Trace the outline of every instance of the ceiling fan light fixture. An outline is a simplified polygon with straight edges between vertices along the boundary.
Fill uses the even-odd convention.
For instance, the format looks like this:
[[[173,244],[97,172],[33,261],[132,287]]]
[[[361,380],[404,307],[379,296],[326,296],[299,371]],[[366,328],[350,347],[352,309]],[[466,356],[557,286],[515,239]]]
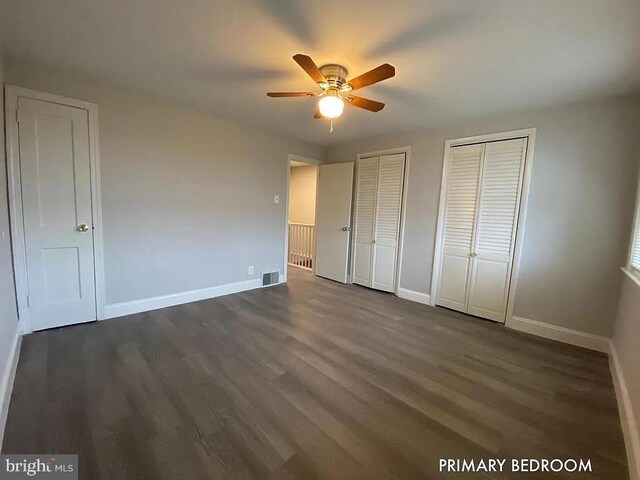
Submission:
[[[344,108],[344,100],[336,94],[334,95],[328,95],[324,96],[319,100],[318,105],[319,110],[322,116],[330,119],[339,117],[342,113]]]
[[[331,120],[340,116],[343,112],[345,104],[372,112],[379,112],[385,107],[384,103],[351,94],[352,92],[388,79],[395,76],[395,68],[391,65],[386,63],[354,78],[349,79],[347,69],[343,66],[336,64],[326,64],[319,67],[308,55],[296,54],[292,58],[322,90],[318,93],[306,92],[268,92],[267,96],[274,98],[299,97],[319,97],[317,109],[312,118],[316,119],[327,118]],[[332,126],[330,131],[334,131]]]

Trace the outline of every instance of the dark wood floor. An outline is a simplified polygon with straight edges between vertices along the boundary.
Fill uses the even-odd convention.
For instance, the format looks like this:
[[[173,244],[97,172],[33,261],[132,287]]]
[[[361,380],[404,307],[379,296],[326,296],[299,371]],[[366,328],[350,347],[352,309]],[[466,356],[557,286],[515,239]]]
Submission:
[[[273,287],[96,323],[32,334],[24,338],[6,431],[3,453],[79,453],[82,479],[247,479],[594,478],[611,480],[628,478],[620,424],[606,356],[515,332],[497,325],[438,308],[429,307],[363,288],[332,283],[291,267],[289,285]],[[591,458],[595,473],[579,475],[439,474],[439,458],[496,458]]]

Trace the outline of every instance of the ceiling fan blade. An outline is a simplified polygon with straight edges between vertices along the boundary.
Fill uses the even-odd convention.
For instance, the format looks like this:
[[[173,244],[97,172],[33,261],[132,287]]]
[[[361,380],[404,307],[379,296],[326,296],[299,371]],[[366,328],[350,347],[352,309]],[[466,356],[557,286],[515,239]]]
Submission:
[[[319,119],[324,118],[322,114],[320,113],[319,109],[316,109],[316,110],[313,117],[315,119]]]
[[[395,68],[391,65],[385,63],[347,82],[352,88],[352,90],[356,90],[379,82],[395,76]]]
[[[350,105],[374,112],[377,112],[381,110],[385,107],[385,104],[380,102],[361,97],[351,95],[347,97],[347,104]]]
[[[315,94],[308,92],[270,92],[266,95],[273,98],[290,97],[310,97],[315,96]]]
[[[309,56],[301,54],[297,54],[292,57],[305,71],[317,84],[326,83],[326,79],[317,66],[313,60]]]

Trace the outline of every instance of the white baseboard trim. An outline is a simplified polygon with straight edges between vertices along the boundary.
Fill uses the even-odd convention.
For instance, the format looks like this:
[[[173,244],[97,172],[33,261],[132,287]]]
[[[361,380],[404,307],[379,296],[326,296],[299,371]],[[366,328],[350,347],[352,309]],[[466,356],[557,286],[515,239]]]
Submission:
[[[15,377],[19,356],[22,338],[17,327],[16,332],[9,354],[8,361],[0,378],[0,451],[1,451],[4,435],[5,427],[9,409],[9,405]]]
[[[431,295],[399,287],[397,291],[397,296],[401,298],[420,303],[428,305],[430,304],[430,296]]]
[[[594,350],[601,352],[608,353],[610,340],[609,338],[575,330],[517,316],[514,316],[511,320],[506,322],[506,327],[550,339]]]
[[[639,428],[634,415],[631,401],[622,369],[613,341],[611,341],[609,355],[609,361],[616,395],[623,433],[627,455],[627,460],[629,468],[630,480],[640,480],[640,437]]]
[[[250,280],[233,283],[207,288],[189,291],[120,303],[111,304],[105,305],[105,317],[108,319],[183,304],[217,297],[254,289],[262,287],[260,278]]]

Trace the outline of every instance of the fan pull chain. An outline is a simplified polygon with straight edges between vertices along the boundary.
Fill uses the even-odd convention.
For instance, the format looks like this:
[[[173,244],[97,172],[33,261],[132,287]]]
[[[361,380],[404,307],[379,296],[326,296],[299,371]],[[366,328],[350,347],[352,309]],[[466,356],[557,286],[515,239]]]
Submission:
[[[333,133],[334,129],[333,128],[333,119],[330,119],[330,133]]]

